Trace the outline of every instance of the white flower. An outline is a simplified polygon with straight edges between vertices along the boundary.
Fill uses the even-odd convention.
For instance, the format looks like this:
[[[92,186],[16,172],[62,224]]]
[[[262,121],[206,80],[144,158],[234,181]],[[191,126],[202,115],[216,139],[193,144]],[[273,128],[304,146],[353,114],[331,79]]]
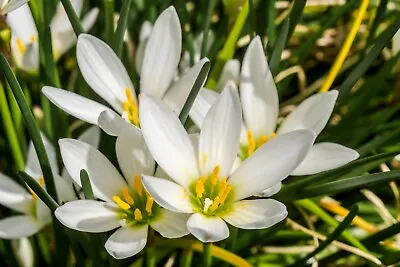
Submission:
[[[166,238],[176,238],[188,234],[186,223],[188,217],[184,214],[179,214],[163,209],[153,201],[153,199],[142,186],[141,174],[154,175],[155,169],[155,163],[145,144],[140,130],[135,127],[126,127],[117,138],[116,145],[116,155],[125,180],[108,159],[96,149],[86,143],[72,139],[63,139],[59,141],[63,161],[67,170],[76,183],[80,184],[80,170],[85,169],[89,175],[94,195],[100,200],[80,200],[69,202],[58,208],[55,214],[62,224],[76,230],[88,232],[105,232],[116,228],[120,228],[112,234],[105,244],[106,250],[114,257],[118,259],[126,258],[134,255],[141,251],[147,243],[148,225]]]
[[[39,65],[39,57],[38,34],[32,14],[28,4],[25,4],[18,9],[8,14],[7,21],[12,31],[11,48],[13,57],[17,66],[21,69],[28,72],[34,72],[38,71]],[[60,1],[57,7],[55,16],[51,22],[50,27],[52,42],[53,54],[56,61],[71,48],[76,43],[76,37],[72,27]],[[83,28],[87,31],[93,26],[97,18],[98,12],[98,8],[93,8],[88,13],[81,21]],[[82,9],[83,0],[73,0],[71,2],[79,17]]]
[[[9,239],[17,239],[35,234],[51,222],[51,214],[48,208],[36,195],[33,191],[29,191],[25,188],[17,183],[12,178],[0,173],[0,204],[21,213],[21,215],[16,215],[0,220],[0,238]],[[58,175],[58,171],[56,154],[54,148],[46,138],[42,136],[46,151],[48,155],[53,173],[57,192],[60,203],[74,199],[75,195],[71,183],[65,180]],[[25,168],[25,172],[34,178],[40,185],[45,186],[43,176],[35,150],[31,142],[28,149],[27,164]]]
[[[30,0],[0,0],[0,15],[4,15],[3,16],[12,11],[15,10],[29,1]]]
[[[256,37],[251,42],[244,56],[240,79],[240,95],[243,112],[243,121],[240,145],[241,149],[239,154],[242,159],[246,159],[265,143],[279,135],[300,129],[311,129],[318,135],[323,129],[331,116],[338,93],[336,90],[311,96],[305,100],[292,112],[285,119],[281,125],[277,126],[279,106],[277,90],[267,63],[260,38]],[[313,174],[339,167],[359,157],[358,153],[354,150],[335,143],[323,142],[314,145],[302,163],[293,171],[290,175],[306,175]],[[190,112],[190,116],[197,126],[202,127],[204,118],[218,94],[210,90],[202,89]],[[280,190],[280,183],[263,193],[267,196]]]
[[[99,125],[104,131],[111,135],[117,136],[122,128],[127,125],[126,121],[139,127],[138,103],[133,85],[126,70],[121,61],[108,45],[96,37],[82,33],[78,38],[77,49],[78,64],[83,76],[92,89],[106,101],[124,120],[109,108],[103,105],[68,91],[50,87],[44,87],[43,92],[54,104],[68,113],[86,122]],[[180,58],[181,48],[181,31],[179,19],[174,8],[170,7],[163,12],[156,21],[146,46],[141,72],[140,87],[140,92],[145,92],[163,100],[176,114],[180,112],[201,69],[208,59],[203,59],[182,76],[179,80],[171,84]]]
[[[241,126],[241,110],[238,95],[234,88],[228,87],[212,106],[205,119],[198,141],[193,145],[180,121],[160,100],[148,95],[142,95],[140,110],[142,118],[142,132],[149,150],[159,165],[169,176],[172,180],[143,175],[142,179],[145,187],[159,205],[172,211],[192,214],[187,223],[188,229],[195,237],[204,242],[215,242],[228,237],[229,231],[225,221],[238,228],[251,229],[259,229],[268,227],[284,219],[287,214],[286,207],[281,203],[271,199],[243,200],[279,182],[291,173],[304,158],[312,145],[315,135],[309,130],[300,130],[282,135],[269,142],[241,164],[239,168],[231,174],[231,170],[238,151]]]

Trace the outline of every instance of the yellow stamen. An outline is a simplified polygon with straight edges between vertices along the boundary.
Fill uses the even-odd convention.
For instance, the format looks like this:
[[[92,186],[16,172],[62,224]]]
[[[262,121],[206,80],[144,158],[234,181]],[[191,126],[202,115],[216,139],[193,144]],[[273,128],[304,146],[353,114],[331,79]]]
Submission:
[[[211,182],[214,187],[217,183],[219,177],[220,167],[221,166],[216,166],[213,171],[211,178]]]
[[[256,148],[256,145],[255,140],[253,134],[251,130],[249,130],[247,131],[248,145],[248,156],[252,155],[254,152]]]
[[[122,194],[125,200],[129,205],[133,205],[134,204],[134,200],[130,194],[129,193],[128,188],[124,187],[123,189],[122,187]]]
[[[225,177],[224,176],[221,180],[220,188],[220,192],[225,190],[225,189],[227,185],[227,178]]]
[[[134,219],[137,221],[141,221],[143,219],[141,211],[137,208],[136,208],[134,212]]]
[[[145,208],[147,213],[151,213],[153,204],[154,203],[154,199],[152,197],[148,197],[146,202],[146,206]]]
[[[260,137],[257,143],[257,147],[261,147],[263,144],[267,142],[269,138],[265,135],[264,135]]]
[[[221,204],[220,199],[220,197],[218,196],[216,196],[213,202],[213,203],[210,208],[211,211],[215,211],[219,206],[220,202]]]
[[[272,139],[276,137],[278,135],[275,133],[271,133],[268,139]]]
[[[21,54],[24,54],[26,49],[25,45],[23,44],[21,39],[20,38],[16,38],[16,44],[18,49]]]
[[[33,198],[33,200],[35,203],[38,199],[38,197],[36,193],[31,189],[29,189],[30,192]]]
[[[223,204],[224,203],[232,188],[230,187],[232,186],[227,185],[225,189],[223,190],[225,191],[220,191],[220,194],[219,195],[221,204]]]
[[[117,196],[113,196],[113,199],[114,201],[121,209],[126,210],[130,209],[131,207],[128,203],[124,202],[121,198]]]
[[[30,41],[33,43],[35,43],[37,41],[37,37],[35,35],[31,35],[30,37]]]
[[[127,99],[128,100],[123,103],[123,108],[126,113],[129,120],[131,122],[136,125],[139,125],[139,117],[138,108],[137,104],[136,104],[131,91],[129,88],[125,88],[125,94]]]
[[[204,186],[205,178],[203,175],[201,178],[196,181],[196,185],[195,189],[197,197],[201,198],[205,190]]]
[[[40,176],[39,181],[40,186],[44,186],[45,185],[45,181],[43,177],[41,177]]]
[[[141,179],[140,175],[135,175],[134,178],[134,185],[135,189],[139,196],[142,196],[142,192],[143,190],[142,186]]]

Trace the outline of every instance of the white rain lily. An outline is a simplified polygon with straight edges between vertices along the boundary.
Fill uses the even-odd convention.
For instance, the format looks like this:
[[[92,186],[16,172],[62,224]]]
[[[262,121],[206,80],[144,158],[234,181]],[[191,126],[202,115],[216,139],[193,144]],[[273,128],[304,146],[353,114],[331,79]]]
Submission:
[[[91,35],[81,34],[78,39],[77,48],[77,61],[83,76],[92,89],[106,101],[119,115],[106,106],[68,91],[51,87],[44,87],[42,91],[54,104],[68,113],[86,122],[99,125],[107,134],[117,136],[122,128],[129,122],[137,126],[140,125],[138,109],[138,103],[133,85],[129,76],[120,59],[106,43]],[[209,60],[204,58],[175,82],[172,82],[179,62],[181,50],[181,29],[179,19],[175,9],[171,6],[160,15],[155,23],[145,49],[143,64],[141,69],[140,92],[144,92],[163,100],[176,114],[180,112],[202,67]]]
[[[287,213],[285,205],[272,199],[242,200],[257,193],[261,190],[269,187],[279,182],[290,174],[305,157],[316,137],[311,130],[299,130],[284,134],[267,143],[239,166],[237,170],[231,174],[231,170],[238,152],[241,126],[241,111],[240,104],[236,89],[227,87],[213,105],[205,118],[198,142],[194,145],[179,120],[166,105],[154,97],[147,95],[142,95],[140,108],[142,119],[142,132],[149,150],[158,164],[169,176],[171,180],[144,175],[142,179],[144,186],[157,203],[163,207],[172,211],[192,214],[187,223],[188,230],[197,238],[203,242],[214,242],[225,239],[230,235],[226,222],[236,227],[246,229],[260,229],[269,227],[282,220],[286,217]]]
[[[331,116],[338,93],[335,89],[326,93],[320,93],[312,96],[303,101],[300,105],[285,118],[281,125],[277,125],[279,112],[278,93],[271,73],[268,66],[261,42],[259,37],[255,37],[251,42],[244,56],[240,79],[240,94],[243,116],[242,131],[240,145],[241,149],[239,153],[243,160],[249,157],[266,143],[278,136],[299,129],[311,129],[318,135],[323,129]],[[305,159],[290,175],[306,175],[313,174],[339,167],[358,158],[359,154],[354,150],[335,143],[323,142],[314,145]],[[213,103],[218,97],[217,93],[207,89],[202,89],[190,113],[192,119],[198,127],[202,127],[204,118]],[[278,184],[266,191],[265,196],[278,192],[282,185]]]
[[[76,230],[95,233],[108,231],[118,228],[105,243],[105,247],[109,254],[118,259],[130,257],[140,252],[146,245],[149,226],[166,238],[178,238],[189,233],[186,226],[188,215],[175,213],[162,208],[155,203],[153,199],[142,186],[141,175],[154,175],[156,165],[145,144],[140,130],[135,127],[126,127],[117,138],[116,145],[116,151],[118,162],[124,178],[106,157],[93,147],[83,142],[72,139],[63,139],[59,141],[63,161],[67,170],[76,183],[80,184],[80,170],[85,169],[89,175],[94,195],[100,200],[80,200],[69,202],[58,208],[55,214],[62,224]]]
[[[28,4],[25,4],[16,10],[8,14],[7,21],[12,31],[11,48],[13,57],[17,66],[21,69],[28,72],[34,72],[38,71],[39,65],[39,57],[38,34],[32,14]],[[55,59],[57,60],[69,50],[76,43],[76,37],[66,13],[60,1],[57,7],[55,16],[51,22],[50,27],[52,42],[53,54]],[[99,12],[98,8],[92,8],[81,21],[84,31],[88,31],[94,24],[97,18]],[[82,10],[83,0],[73,0],[71,2],[79,17]]]
[[[0,0],[0,15],[4,16],[5,15],[10,12],[17,9],[29,1],[30,0]]]
[[[17,239],[27,237],[36,233],[51,222],[51,213],[47,206],[39,199],[33,191],[29,191],[24,187],[20,185],[11,178],[1,173],[0,174],[0,204],[11,209],[16,211],[21,214],[13,216],[0,220],[0,238],[9,239]],[[60,203],[74,199],[76,198],[71,183],[57,175],[58,171],[56,153],[50,142],[43,136],[42,137],[46,151],[48,155],[51,167],[53,172],[56,189]],[[25,168],[25,172],[35,179],[40,185],[45,186],[43,176],[35,150],[31,142],[28,149],[27,164]]]
[[[138,44],[135,56],[135,68],[138,74],[140,75],[144,57],[145,51],[149,37],[150,37],[153,26],[150,21],[144,21],[142,25],[140,30]]]

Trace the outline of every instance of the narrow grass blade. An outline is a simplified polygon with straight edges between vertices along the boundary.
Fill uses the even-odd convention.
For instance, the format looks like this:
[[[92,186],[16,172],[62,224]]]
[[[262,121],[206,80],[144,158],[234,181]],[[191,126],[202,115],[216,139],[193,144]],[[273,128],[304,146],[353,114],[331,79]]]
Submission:
[[[129,15],[129,12],[131,4],[131,0],[124,0],[121,8],[119,22],[118,20],[118,24],[113,40],[113,46],[112,46],[116,54],[120,57],[121,57],[123,49],[123,41],[125,32],[127,28],[127,24]]]
[[[196,79],[194,84],[184,105],[179,115],[179,118],[183,125],[186,122],[189,112],[192,107],[195,100],[200,90],[203,85],[208,73],[210,69],[210,62],[205,62],[205,63],[202,67],[198,76]]]
[[[284,48],[287,40],[289,27],[290,23],[289,18],[286,18],[280,30],[280,34],[276,42],[272,51],[269,63],[269,65],[272,75],[275,76],[278,72],[279,66],[281,59],[281,55]]]
[[[88,174],[86,171],[87,170],[82,169],[80,172],[80,178],[84,194],[85,198],[85,199],[89,199],[91,200],[95,199],[92,189],[92,188]]]
[[[208,51],[207,50],[208,44],[207,46],[208,40],[208,35],[210,28],[211,21],[211,17],[215,8],[215,7],[218,2],[218,0],[209,0],[208,3],[207,11],[206,16],[204,20],[203,33],[203,38],[201,46],[201,57],[205,57],[206,56]]]
[[[303,10],[306,4],[306,0],[295,0],[292,6],[291,11],[289,15],[290,24],[287,36],[287,41],[289,40],[293,33],[297,24],[299,21],[303,12]]]
[[[70,0],[61,0],[63,6],[71,23],[71,24],[76,35],[77,36],[82,33],[84,33],[84,31],[83,27],[80,22],[79,18],[74,9],[72,5]]]
[[[108,44],[111,44],[113,40],[114,30],[114,20],[113,16],[114,12],[114,0],[103,0],[103,2],[105,13],[105,32],[106,40]]]

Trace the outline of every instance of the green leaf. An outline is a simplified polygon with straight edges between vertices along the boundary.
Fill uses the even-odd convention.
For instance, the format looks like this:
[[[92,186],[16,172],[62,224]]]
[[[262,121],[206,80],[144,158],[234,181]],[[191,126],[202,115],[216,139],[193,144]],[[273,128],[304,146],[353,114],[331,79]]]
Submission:
[[[384,182],[386,183],[400,178],[400,170],[384,172],[354,177],[332,182],[320,185],[311,186],[305,188],[298,193],[300,198],[320,196],[323,195],[330,195],[351,190],[364,188],[373,185]]]
[[[210,27],[211,21],[211,17],[215,8],[215,7],[218,2],[218,0],[210,0],[206,2],[208,3],[206,16],[204,20],[203,33],[203,38],[201,46],[201,56],[204,57],[206,56],[208,51],[206,51],[208,46],[207,44],[208,42],[208,38]]]
[[[110,44],[112,43],[114,32],[114,0],[103,0],[104,8],[105,12],[105,32],[107,43]]]
[[[77,37],[80,34],[85,32],[79,20],[79,18],[74,9],[72,5],[70,0],[61,0],[61,2],[68,17],[70,21],[74,31]]]
[[[125,32],[127,28],[127,24],[129,16],[129,12],[131,4],[131,0],[124,0],[121,8],[119,22],[118,20],[118,24],[113,41],[113,46],[112,46],[116,54],[120,57],[121,57],[123,49],[123,45]]]
[[[287,40],[289,40],[293,33],[297,24],[299,21],[303,12],[303,10],[306,4],[306,0],[295,0],[292,6],[291,11],[289,15],[290,24],[287,37]]]
[[[205,62],[200,71],[198,76],[195,81],[187,99],[179,115],[179,118],[183,125],[186,122],[189,112],[192,107],[195,100],[200,90],[203,85],[208,73],[210,69],[210,62]]]
[[[282,52],[285,47],[287,39],[290,22],[289,18],[286,18],[284,22],[280,31],[280,34],[274,46],[269,63],[269,66],[273,77],[275,77],[277,74],[279,66],[281,60],[281,56]]]
[[[80,172],[80,177],[81,183],[83,190],[85,198],[86,199],[94,200],[95,198],[93,193],[91,183],[88,174],[86,170],[82,169]]]
[[[346,229],[352,222],[355,216],[357,215],[358,211],[358,205],[353,205],[350,211],[340,224],[339,224],[331,234],[327,236],[327,239],[319,244],[319,246],[313,251],[295,263],[289,266],[295,267],[296,266],[302,266],[306,264],[306,261],[315,256],[326,248],[343,233]]]

